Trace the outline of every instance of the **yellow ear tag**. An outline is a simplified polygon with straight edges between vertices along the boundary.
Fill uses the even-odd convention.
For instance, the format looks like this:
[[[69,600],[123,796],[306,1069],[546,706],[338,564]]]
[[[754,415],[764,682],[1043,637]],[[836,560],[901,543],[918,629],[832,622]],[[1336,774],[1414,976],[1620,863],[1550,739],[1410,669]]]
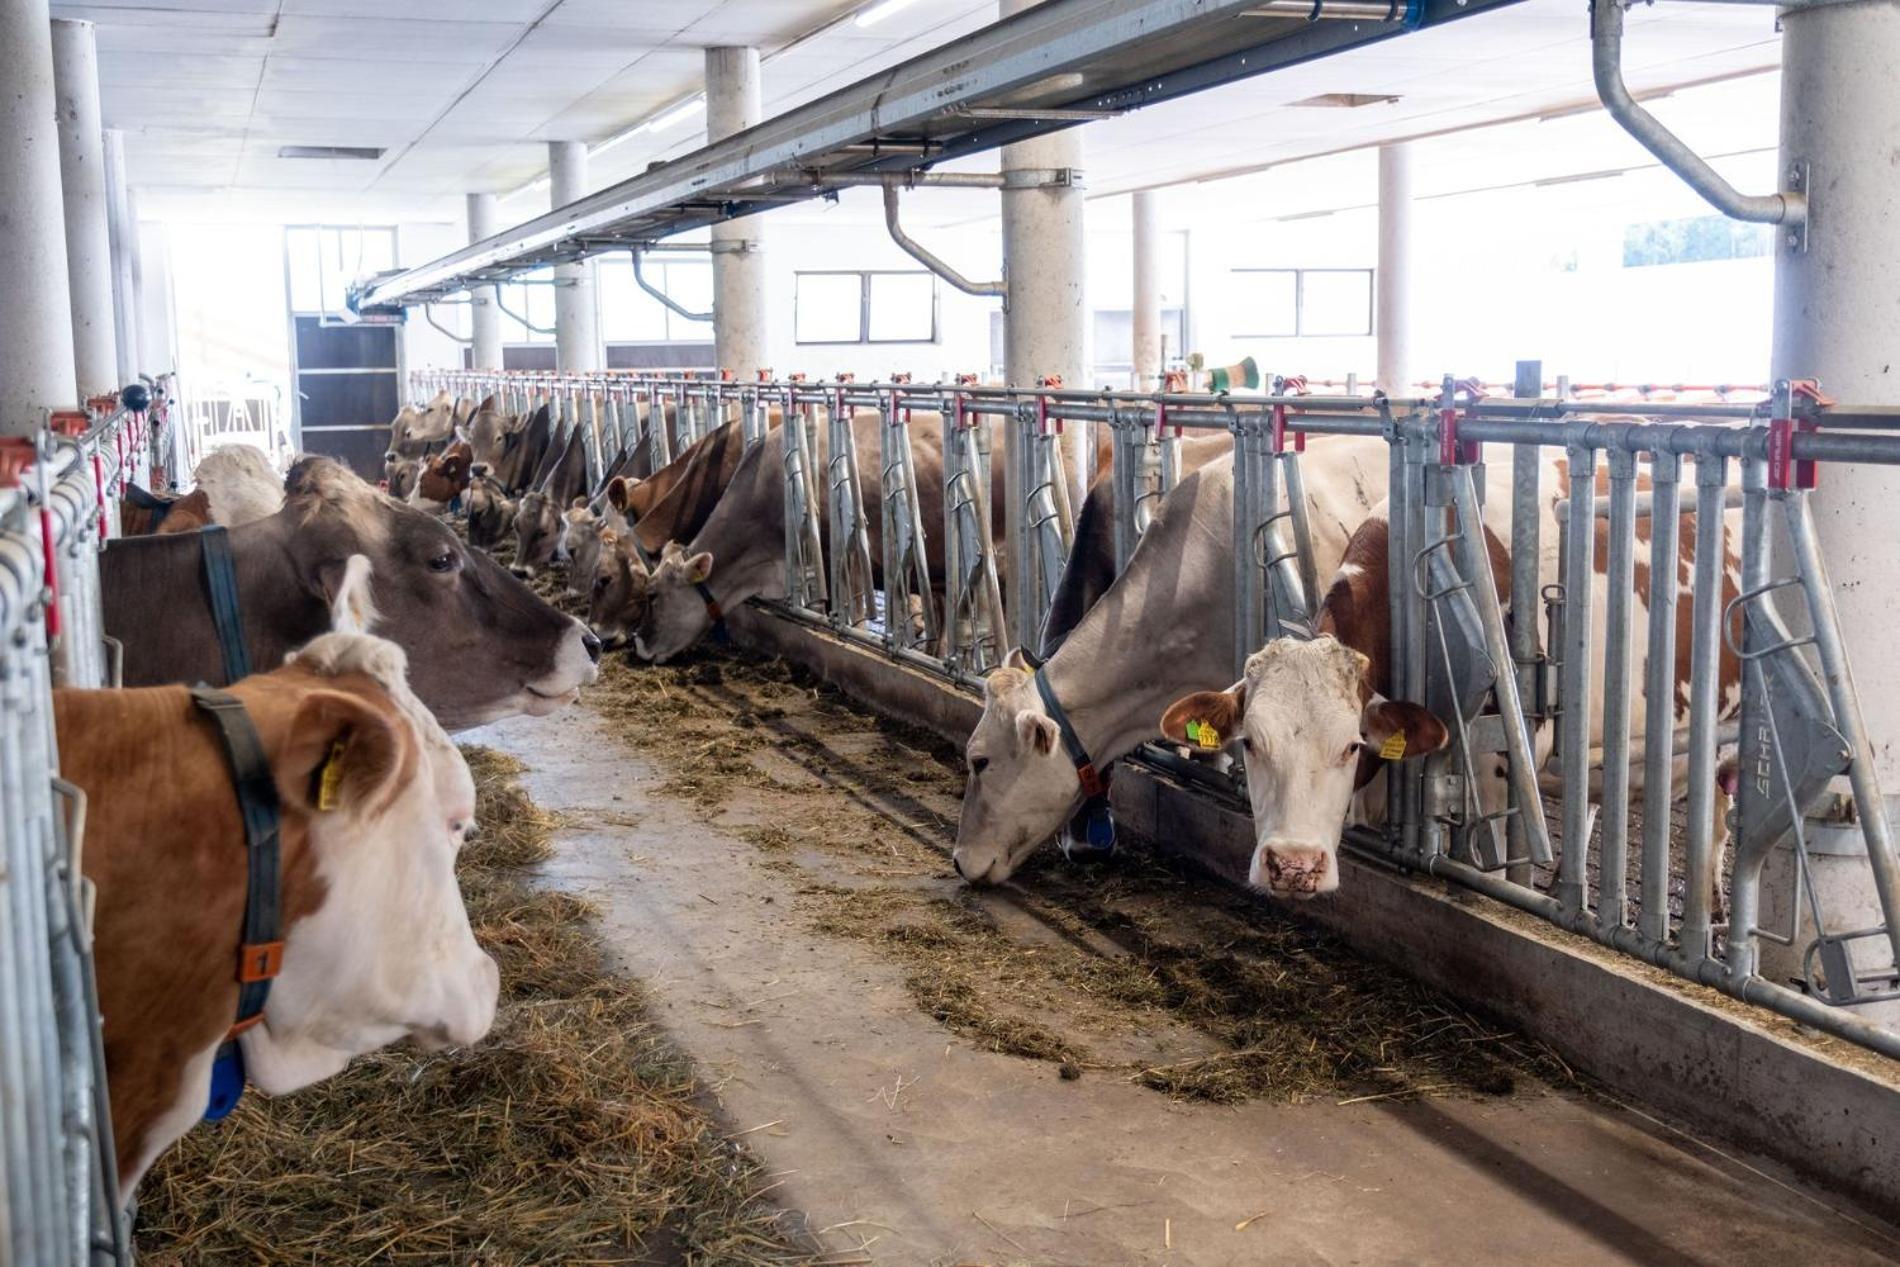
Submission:
[[[1390,761],[1395,761],[1403,758],[1406,750],[1406,741],[1404,733],[1400,731],[1392,734],[1380,747],[1379,754],[1382,759]]]
[[[1202,750],[1218,750],[1222,745],[1219,733],[1209,722],[1191,719],[1186,729],[1187,736]]]
[[[321,811],[329,811],[335,808],[338,802],[338,792],[343,772],[341,759],[346,747],[342,741],[334,741],[326,760],[319,773],[318,782],[317,808]]]

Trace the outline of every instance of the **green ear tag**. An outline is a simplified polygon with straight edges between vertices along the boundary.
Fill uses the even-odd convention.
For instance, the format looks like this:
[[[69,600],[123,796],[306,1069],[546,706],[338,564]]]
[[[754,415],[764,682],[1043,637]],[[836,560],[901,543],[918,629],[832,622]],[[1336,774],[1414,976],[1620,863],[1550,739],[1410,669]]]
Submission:
[[[1390,761],[1400,760],[1404,757],[1406,749],[1406,741],[1404,733],[1400,731],[1392,734],[1380,747],[1379,754],[1381,758]]]
[[[1210,723],[1196,719],[1189,722],[1186,728],[1186,735],[1202,750],[1216,750],[1222,746],[1219,733]]]

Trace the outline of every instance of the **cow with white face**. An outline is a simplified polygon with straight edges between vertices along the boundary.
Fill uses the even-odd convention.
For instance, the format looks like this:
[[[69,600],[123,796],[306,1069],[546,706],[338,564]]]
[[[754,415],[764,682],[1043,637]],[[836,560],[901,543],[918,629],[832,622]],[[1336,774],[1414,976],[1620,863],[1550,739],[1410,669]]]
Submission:
[[[1236,658],[1231,557],[1233,490],[1231,452],[1186,477],[1165,497],[1125,569],[1067,634],[1054,654],[1033,674],[1019,656],[990,676],[982,715],[966,747],[968,777],[953,860],[961,876],[974,883],[1003,883],[1045,841],[1053,840],[1085,798],[1083,775],[1036,680],[1039,675],[1069,724],[1076,744],[1098,772],[1154,736],[1154,720],[1169,703],[1191,690],[1231,679]],[[1351,530],[1370,510],[1368,492],[1384,487],[1387,447],[1376,437],[1322,437],[1312,441],[1302,466],[1314,557],[1324,573],[1338,566]]]
[[[1392,644],[1388,517],[1382,504],[1355,530],[1318,613],[1313,642],[1280,639],[1250,657],[1243,680],[1228,690],[1191,692],[1162,713],[1160,733],[1175,743],[1198,749],[1237,749],[1245,764],[1257,838],[1249,882],[1279,897],[1306,898],[1339,886],[1337,851],[1354,792],[1368,784],[1385,761],[1410,759],[1441,750],[1449,742],[1446,723],[1416,704],[1382,698],[1391,688]],[[1685,638],[1673,649],[1676,698],[1655,701],[1633,691],[1629,709],[1632,793],[1644,789],[1640,747],[1650,707],[1672,707],[1674,730],[1687,726],[1692,646]],[[1567,460],[1553,449],[1543,456],[1539,581],[1553,584],[1558,572],[1556,501],[1566,490]],[[1501,605],[1510,607],[1509,499],[1486,505],[1484,535]],[[1485,815],[1498,814],[1509,803],[1504,758],[1487,753],[1471,773],[1474,794]],[[1592,657],[1602,657],[1607,636],[1608,579],[1605,557],[1599,550],[1592,579]],[[1718,715],[1725,719],[1739,712],[1740,663],[1725,645],[1718,661]],[[1637,622],[1645,619],[1651,534],[1646,517],[1638,525],[1632,606]],[[1715,790],[1715,888],[1711,903],[1719,912],[1721,859],[1727,840],[1725,771]],[[1591,750],[1600,751],[1605,741],[1603,693],[1579,703],[1587,712]],[[1549,718],[1531,726],[1532,756],[1541,778],[1555,733]],[[1738,559],[1728,554],[1722,579],[1725,603],[1738,593]],[[1685,553],[1694,547],[1693,512],[1678,525]],[[1634,679],[1643,681],[1647,668],[1645,648],[1632,657]],[[1676,561],[1684,589],[1693,585],[1688,553]],[[1685,758],[1679,758],[1673,793],[1683,795]],[[1565,794],[1590,795],[1590,788],[1565,788]],[[1368,819],[1381,807],[1367,804]]]
[[[482,1039],[493,1023],[500,985],[496,965],[475,942],[453,868],[474,818],[474,790],[466,763],[405,683],[405,656],[395,644],[355,633],[320,636],[275,671],[251,675],[230,687],[257,732],[279,803],[281,946],[261,1021],[238,1034],[247,1080],[273,1096],[336,1074],[355,1056],[407,1038],[434,1049]],[[54,705],[63,773],[90,795],[89,836],[83,871],[96,887],[95,959],[123,1199],[157,1157],[205,1114],[216,1053],[237,1019],[239,951],[249,890],[244,823],[217,728],[180,685],[140,689],[56,691]],[[369,615],[342,609],[343,624]]]
[[[1256,841],[1248,876],[1251,886],[1283,898],[1306,898],[1338,888],[1337,849],[1352,796],[1370,780],[1381,760],[1412,758],[1441,750],[1449,740],[1444,723],[1418,705],[1376,697],[1369,686],[1367,657],[1328,634],[1309,641],[1281,638],[1249,657],[1243,679],[1226,691],[1194,693],[1172,704],[1159,726],[1164,737],[1192,749],[1237,751],[1244,759]]]

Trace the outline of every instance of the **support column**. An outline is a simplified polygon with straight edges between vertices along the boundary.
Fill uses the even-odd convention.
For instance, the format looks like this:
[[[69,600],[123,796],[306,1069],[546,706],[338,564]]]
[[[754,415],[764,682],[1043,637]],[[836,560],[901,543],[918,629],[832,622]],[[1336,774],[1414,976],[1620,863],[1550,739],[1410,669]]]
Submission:
[[[1161,343],[1162,316],[1159,258],[1158,197],[1154,191],[1137,191],[1132,197],[1133,283],[1132,338],[1133,388],[1139,392],[1156,389],[1163,366]]]
[[[1900,12],[1886,5],[1856,4],[1787,11],[1783,16],[1780,155],[1783,185],[1797,164],[1807,164],[1811,204],[1806,251],[1790,250],[1786,229],[1777,229],[1772,377],[1817,378],[1828,395],[1858,405],[1900,405],[1900,365],[1893,352],[1900,339],[1900,247],[1891,228],[1900,218],[1900,169],[1883,159],[1900,131],[1900,87],[1890,70],[1900,51]],[[1855,670],[1875,776],[1888,803],[1890,823],[1900,784],[1900,679],[1884,660],[1900,615],[1900,535],[1895,528],[1900,496],[1900,469],[1868,464],[1824,464],[1811,504],[1850,663]],[[1809,843],[1821,847],[1808,874],[1834,931],[1874,926],[1881,920],[1872,875],[1856,829],[1809,823]],[[1763,927],[1783,926],[1794,867],[1788,848],[1771,849],[1762,874]],[[1805,918],[1794,949],[1761,943],[1761,971],[1777,980],[1796,973],[1812,927]],[[1866,971],[1886,957],[1878,942],[1856,942],[1852,957]],[[1900,1006],[1885,1004],[1855,1010],[1878,1024],[1900,1025]]]
[[[495,286],[477,286],[471,290],[471,369],[499,370],[503,368],[503,353],[500,312],[496,305]],[[496,196],[491,193],[471,193],[466,196],[467,239],[472,244],[496,233]]]
[[[49,11],[46,0],[12,0],[0,6],[0,178],[0,278],[9,281],[8,301],[0,304],[0,435],[30,434],[40,427],[43,410],[77,405],[68,274],[66,256]]]
[[[61,180],[65,218],[65,238],[72,318],[71,325],[78,388],[82,398],[114,391],[119,383],[95,31],[90,21],[61,19],[51,22],[51,33]]]
[[[769,364],[763,222],[756,216],[716,224],[711,228],[714,295],[713,316],[716,363],[744,381]],[[715,142],[762,122],[759,50],[745,47],[713,47],[705,49],[705,72],[708,143]]]
[[[1001,194],[1002,243],[1007,290],[1005,322],[1005,382],[1012,387],[1032,387],[1044,376],[1059,375],[1068,388],[1086,388],[1088,313],[1085,288],[1085,204],[1080,178],[1084,147],[1078,126],[1004,146],[999,167],[1007,183]],[[1090,425],[1070,423],[1066,428],[1071,504],[1080,510],[1088,486],[1093,449]],[[1020,427],[1005,428],[1006,529],[1010,542],[1022,540],[1024,509],[1017,449]],[[1012,555],[1006,599],[1010,612],[1028,611],[1027,587],[1035,582]],[[999,0],[999,15],[1006,18],[1033,7],[1041,0]],[[1060,169],[1069,169],[1077,178],[1067,187],[1041,184],[1042,175]]]
[[[1411,361],[1411,294],[1412,194],[1410,145],[1401,143],[1381,146],[1378,153],[1378,198],[1379,216],[1375,311],[1375,328],[1377,351],[1377,386],[1393,398],[1409,394],[1414,377]]]
[[[115,128],[103,132],[103,150],[108,209],[109,244],[112,262],[113,307],[118,358],[118,376],[122,385],[136,381],[138,369],[138,330],[133,258],[135,248],[124,162],[123,133]]]
[[[555,266],[555,300],[557,367],[561,372],[589,372],[601,369],[602,357],[597,327],[592,261]],[[551,205],[557,208],[576,201],[587,193],[587,148],[583,142],[557,141],[548,143],[550,167]]]

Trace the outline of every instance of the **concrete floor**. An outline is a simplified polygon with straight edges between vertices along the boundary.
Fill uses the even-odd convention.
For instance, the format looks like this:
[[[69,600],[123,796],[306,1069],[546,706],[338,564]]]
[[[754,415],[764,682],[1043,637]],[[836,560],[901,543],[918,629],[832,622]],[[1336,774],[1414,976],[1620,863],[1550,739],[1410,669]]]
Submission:
[[[665,773],[582,707],[545,720],[517,719],[464,737],[520,756],[535,800],[567,817],[549,877],[598,901],[604,935],[630,973],[651,985],[657,1013],[699,1064],[725,1118],[778,1181],[772,1197],[802,1215],[839,1263],[1039,1265],[1504,1263],[1837,1264],[1900,1261],[1892,1232],[1631,1112],[1571,1095],[1222,1107],[1181,1104],[1111,1076],[1062,1081],[1053,1065],[980,1051],[917,1010],[896,966],[865,945],[812,932],[793,914],[785,871],[758,866],[758,849],[721,826],[784,812],[766,793],[737,789],[718,814],[659,791]],[[798,859],[822,879],[823,858]]]

